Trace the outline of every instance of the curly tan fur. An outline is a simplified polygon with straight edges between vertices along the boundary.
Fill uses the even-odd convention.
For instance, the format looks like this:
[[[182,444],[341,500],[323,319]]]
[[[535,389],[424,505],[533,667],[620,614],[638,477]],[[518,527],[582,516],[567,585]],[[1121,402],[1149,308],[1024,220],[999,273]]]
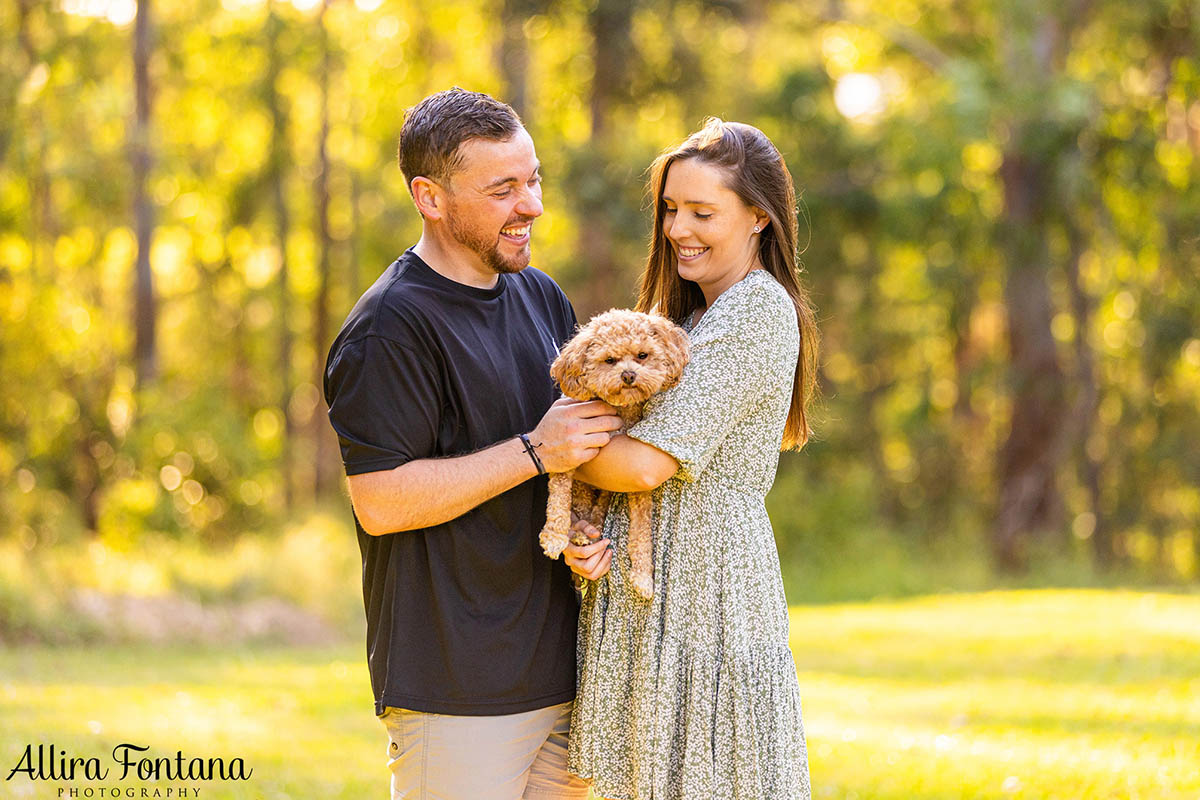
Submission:
[[[641,418],[643,405],[650,396],[677,383],[689,358],[689,339],[684,331],[663,316],[616,309],[594,316],[561,351],[550,372],[566,396],[578,400],[601,399],[618,409],[625,431]],[[538,538],[546,555],[555,559],[568,543],[572,512],[599,528],[603,523],[612,494],[573,480],[574,471],[551,474],[546,524]],[[631,580],[638,594],[649,599],[653,590],[650,492],[629,494],[630,527],[628,543]]]

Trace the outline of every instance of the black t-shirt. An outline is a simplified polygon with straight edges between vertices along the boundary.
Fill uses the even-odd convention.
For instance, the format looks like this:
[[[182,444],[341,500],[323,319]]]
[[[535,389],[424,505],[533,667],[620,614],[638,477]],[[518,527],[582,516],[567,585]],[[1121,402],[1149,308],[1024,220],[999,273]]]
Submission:
[[[371,537],[356,522],[362,561],[369,666],[378,715],[388,706],[428,712],[464,715],[512,714],[565,702],[574,698],[577,603],[567,567],[542,555],[537,536],[546,516],[547,480],[531,479],[449,522],[419,530]],[[573,332],[576,319],[570,304],[554,281],[534,267],[501,276],[492,290],[462,285],[436,273],[410,250],[390,265],[354,307],[329,351],[323,388],[348,475],[389,470],[412,460],[464,455],[532,430],[558,395],[548,369],[560,346]]]

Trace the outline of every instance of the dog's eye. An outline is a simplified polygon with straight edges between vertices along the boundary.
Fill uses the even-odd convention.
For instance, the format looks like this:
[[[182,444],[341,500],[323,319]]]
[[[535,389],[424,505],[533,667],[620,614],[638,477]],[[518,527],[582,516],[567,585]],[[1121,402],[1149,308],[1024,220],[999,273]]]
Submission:
[[[611,365],[615,363],[616,361],[615,357],[609,357],[605,359],[605,363]]]
[[[637,357],[639,360],[643,360],[647,358],[648,354],[644,352],[640,352]]]

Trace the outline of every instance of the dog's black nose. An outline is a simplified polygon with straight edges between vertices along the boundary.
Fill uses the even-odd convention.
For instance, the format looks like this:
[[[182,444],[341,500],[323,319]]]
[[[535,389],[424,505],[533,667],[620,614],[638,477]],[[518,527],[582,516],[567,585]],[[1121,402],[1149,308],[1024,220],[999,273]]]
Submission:
[[[623,371],[621,376],[623,381],[627,385],[632,385],[636,378],[636,372],[631,370]]]

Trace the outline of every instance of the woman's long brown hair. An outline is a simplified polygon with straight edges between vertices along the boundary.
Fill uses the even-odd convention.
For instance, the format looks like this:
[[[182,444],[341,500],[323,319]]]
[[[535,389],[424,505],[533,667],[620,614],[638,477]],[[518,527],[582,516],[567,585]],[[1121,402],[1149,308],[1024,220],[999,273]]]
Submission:
[[[653,197],[654,224],[648,259],[641,281],[637,310],[647,312],[654,309],[680,323],[706,302],[699,286],[678,276],[676,255],[664,232],[664,184],[671,164],[691,158],[719,167],[726,176],[726,184],[745,204],[765,211],[771,222],[759,236],[759,259],[766,270],[784,287],[796,309],[800,338],[800,351],[794,378],[791,402],[783,437],[783,450],[803,447],[810,437],[807,409],[816,389],[819,336],[809,295],[800,278],[797,244],[797,207],[793,180],[780,153],[764,133],[752,126],[709,117],[702,128],[678,146],[662,153],[650,167],[649,191]]]

